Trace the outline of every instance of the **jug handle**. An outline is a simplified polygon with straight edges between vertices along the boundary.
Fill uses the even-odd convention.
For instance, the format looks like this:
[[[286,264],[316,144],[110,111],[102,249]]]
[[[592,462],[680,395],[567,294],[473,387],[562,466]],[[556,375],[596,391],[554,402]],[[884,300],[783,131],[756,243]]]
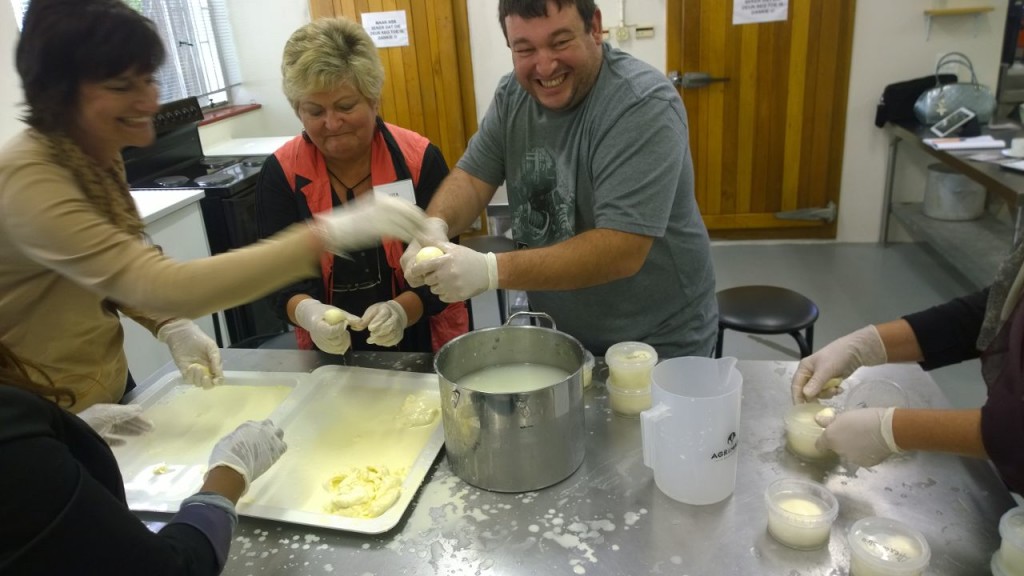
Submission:
[[[644,465],[653,469],[655,461],[655,447],[658,422],[668,415],[669,409],[667,405],[663,404],[658,404],[650,409],[641,412],[641,429],[642,439],[643,461]]]

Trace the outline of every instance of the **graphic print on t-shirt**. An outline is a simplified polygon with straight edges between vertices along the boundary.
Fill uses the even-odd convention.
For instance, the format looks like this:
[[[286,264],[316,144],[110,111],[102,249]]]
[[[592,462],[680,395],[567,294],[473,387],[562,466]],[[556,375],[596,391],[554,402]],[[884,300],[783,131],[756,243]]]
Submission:
[[[512,216],[512,226],[515,239],[522,245],[533,247],[546,246],[565,240],[573,236],[575,223],[574,203],[571,193],[561,181],[554,155],[544,148],[532,148],[524,154],[519,167],[519,177],[510,179],[507,184],[510,203],[514,208]]]

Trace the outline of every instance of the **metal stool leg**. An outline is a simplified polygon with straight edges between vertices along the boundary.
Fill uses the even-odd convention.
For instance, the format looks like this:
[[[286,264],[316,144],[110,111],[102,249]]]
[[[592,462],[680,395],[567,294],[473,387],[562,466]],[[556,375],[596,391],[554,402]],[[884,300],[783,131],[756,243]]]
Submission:
[[[724,334],[725,328],[719,325],[716,344],[715,349],[714,358],[722,358],[723,346]]]
[[[501,289],[497,289],[496,291],[500,325],[504,325],[508,318],[508,310],[505,291]]]
[[[806,357],[810,355],[810,348],[807,341],[802,333],[798,331],[788,333],[796,340],[799,350],[801,359]]]
[[[808,354],[809,356],[813,351],[814,324],[812,324],[806,328],[806,338]]]

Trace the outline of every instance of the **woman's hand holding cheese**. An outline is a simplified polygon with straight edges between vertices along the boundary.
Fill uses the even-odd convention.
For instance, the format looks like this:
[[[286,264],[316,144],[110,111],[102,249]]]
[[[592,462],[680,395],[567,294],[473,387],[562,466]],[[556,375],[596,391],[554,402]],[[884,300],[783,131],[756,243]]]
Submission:
[[[220,354],[216,343],[191,321],[183,319],[176,319],[161,326],[157,333],[158,340],[167,344],[173,360],[187,382],[193,385],[208,388],[223,383],[223,372]]]
[[[838,388],[829,385],[836,378],[845,379],[862,366],[873,366],[887,363],[887,351],[877,329],[873,325],[869,325],[830,343],[817,352],[800,361],[791,383],[792,402],[797,404],[813,400],[820,397],[825,398],[837,392]]]
[[[294,317],[297,324],[309,332],[312,339],[318,348],[325,352],[335,354],[344,354],[349,348],[351,344],[351,336],[348,330],[349,325],[360,321],[360,319],[336,307],[324,304],[312,298],[307,298],[298,303],[294,310]]]
[[[359,330],[366,329],[370,330],[370,336],[367,340],[368,343],[386,347],[395,346],[400,342],[408,325],[408,316],[400,303],[394,300],[379,302],[369,306],[361,319],[352,323],[353,329]]]

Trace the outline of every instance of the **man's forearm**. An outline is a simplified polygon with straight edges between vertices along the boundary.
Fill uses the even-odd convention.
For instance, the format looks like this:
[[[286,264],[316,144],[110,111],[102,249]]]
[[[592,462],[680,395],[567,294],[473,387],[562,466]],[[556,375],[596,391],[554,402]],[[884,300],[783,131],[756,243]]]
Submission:
[[[474,177],[462,170],[456,168],[446,177],[437,190],[426,211],[427,215],[442,218],[449,226],[449,237],[454,237],[467,230],[474,221],[482,212],[493,195],[496,188]]]
[[[502,253],[497,255],[500,288],[522,290],[565,290],[583,288],[602,284],[631,276],[640,270],[653,243],[653,238],[609,229],[595,229],[580,234],[560,243],[547,247]]]

